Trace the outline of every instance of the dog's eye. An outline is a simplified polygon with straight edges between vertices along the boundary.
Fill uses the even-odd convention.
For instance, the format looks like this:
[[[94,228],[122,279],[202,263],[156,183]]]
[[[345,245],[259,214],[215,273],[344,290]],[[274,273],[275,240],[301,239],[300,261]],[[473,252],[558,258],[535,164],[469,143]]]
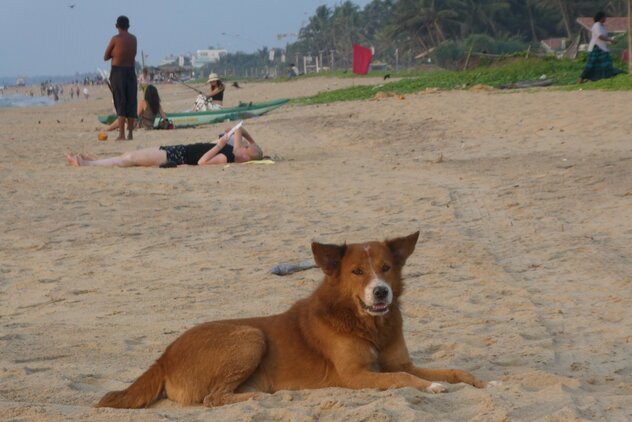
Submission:
[[[363,275],[363,270],[360,268],[356,268],[352,270],[352,273],[356,275]]]
[[[389,271],[391,267],[389,265],[385,264],[381,267],[382,272],[387,272]]]

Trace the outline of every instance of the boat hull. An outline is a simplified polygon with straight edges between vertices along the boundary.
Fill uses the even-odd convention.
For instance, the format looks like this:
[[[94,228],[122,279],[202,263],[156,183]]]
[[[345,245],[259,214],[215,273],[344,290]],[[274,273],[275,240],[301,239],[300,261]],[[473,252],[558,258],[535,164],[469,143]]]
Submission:
[[[287,103],[289,99],[280,99],[266,102],[247,104],[241,106],[209,111],[178,113],[167,113],[167,117],[173,124],[177,128],[198,126],[198,125],[219,123],[225,121],[242,120],[262,115]],[[98,119],[101,123],[110,125],[116,118],[115,114],[106,116],[99,116]],[[154,123],[155,128],[160,121],[159,116]]]

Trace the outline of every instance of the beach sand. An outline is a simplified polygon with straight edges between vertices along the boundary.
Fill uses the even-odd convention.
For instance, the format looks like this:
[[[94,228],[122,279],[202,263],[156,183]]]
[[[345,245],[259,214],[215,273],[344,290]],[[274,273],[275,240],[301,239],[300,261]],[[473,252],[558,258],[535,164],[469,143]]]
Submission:
[[[631,92],[528,92],[467,91],[437,92],[318,106],[286,106],[245,124],[276,163],[171,169],[72,168],[66,165],[64,152],[79,151],[105,156],[143,147],[210,140],[231,123],[170,131],[136,131],[134,142],[97,141],[97,115],[111,113],[111,99],[105,88],[91,88],[91,97],[44,108],[1,109],[0,160],[0,421],[130,420],[361,421],[559,421],[632,419],[632,217]],[[481,390],[462,384],[449,386],[448,394],[430,395],[412,389],[281,391],[262,399],[217,408],[183,407],[164,399],[147,410],[96,409],[92,407],[106,391],[125,388],[184,330],[207,320],[280,313],[315,288],[323,276],[317,268],[281,278],[269,273],[277,263],[309,260],[312,239],[332,243],[364,241],[409,234],[420,229],[420,240],[405,269],[407,288],[402,299],[406,341],[414,362],[419,366],[460,368],[503,385]],[[226,88],[227,104],[300,96],[359,83],[382,84],[381,79],[342,79],[312,78],[280,83],[241,83],[242,89]],[[196,94],[179,84],[159,87],[166,111],[180,111],[191,106]]]

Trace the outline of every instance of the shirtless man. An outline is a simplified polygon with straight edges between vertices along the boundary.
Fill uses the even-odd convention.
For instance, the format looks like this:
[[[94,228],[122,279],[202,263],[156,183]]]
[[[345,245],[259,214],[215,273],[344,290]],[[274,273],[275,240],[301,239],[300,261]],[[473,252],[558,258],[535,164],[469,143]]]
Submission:
[[[104,55],[104,61],[111,60],[110,82],[119,125],[119,135],[117,140],[125,140],[125,121],[127,120],[128,135],[127,139],[132,141],[137,109],[137,81],[135,71],[135,59],[137,51],[137,40],[135,36],[128,32],[129,24],[129,19],[125,16],[119,16],[116,23],[118,34],[113,37],[108,45]]]

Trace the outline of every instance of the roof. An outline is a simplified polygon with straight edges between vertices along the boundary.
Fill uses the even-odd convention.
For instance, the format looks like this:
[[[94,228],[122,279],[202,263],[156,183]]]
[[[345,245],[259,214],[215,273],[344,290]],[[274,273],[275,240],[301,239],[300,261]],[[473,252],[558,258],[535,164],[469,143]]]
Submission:
[[[541,44],[546,48],[551,51],[564,50],[566,49],[566,38],[551,38],[549,39],[541,40]]]
[[[607,17],[605,25],[606,30],[610,33],[624,33],[628,31],[629,26],[629,22],[627,17]],[[576,21],[583,27],[590,32],[594,23],[594,17],[578,17]]]

